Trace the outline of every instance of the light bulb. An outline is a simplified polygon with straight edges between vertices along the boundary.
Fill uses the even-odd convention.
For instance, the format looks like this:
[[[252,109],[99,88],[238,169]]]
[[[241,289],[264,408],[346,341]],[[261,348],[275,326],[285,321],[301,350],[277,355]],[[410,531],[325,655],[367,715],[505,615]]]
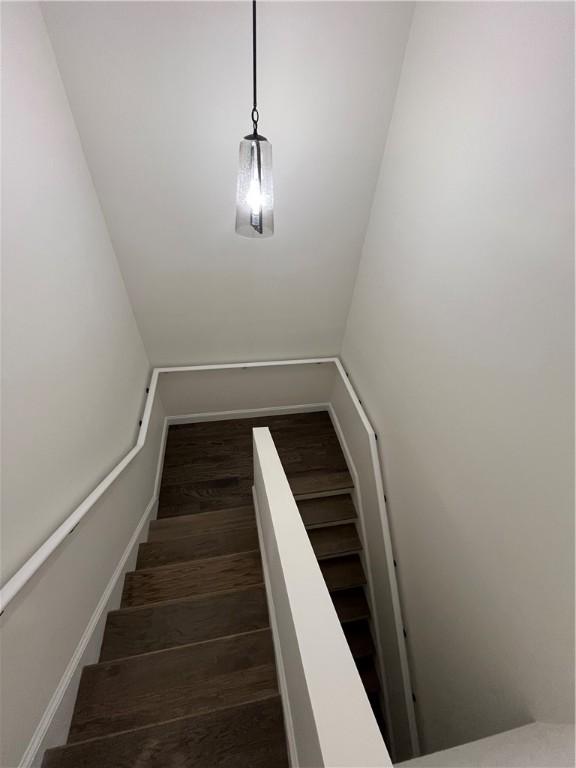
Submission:
[[[246,199],[246,201],[251,210],[251,215],[260,215],[262,207],[262,194],[259,181],[253,178],[250,185]]]
[[[272,156],[270,143],[263,137],[257,134],[251,134],[243,139],[240,144],[236,215],[236,232],[240,235],[247,237],[270,237],[274,232],[273,214]]]

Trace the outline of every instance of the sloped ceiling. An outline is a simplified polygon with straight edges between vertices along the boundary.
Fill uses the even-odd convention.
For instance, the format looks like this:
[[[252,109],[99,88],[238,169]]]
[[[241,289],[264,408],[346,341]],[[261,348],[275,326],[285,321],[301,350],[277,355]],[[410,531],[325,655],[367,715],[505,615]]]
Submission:
[[[348,309],[412,13],[412,4],[385,2],[263,2],[259,3],[260,128],[273,144],[276,232],[272,239],[248,240],[234,235],[236,169],[239,139],[251,128],[251,7],[249,2],[44,2],[43,12],[88,161],[143,338],[153,363],[164,364],[294,357],[338,353]]]

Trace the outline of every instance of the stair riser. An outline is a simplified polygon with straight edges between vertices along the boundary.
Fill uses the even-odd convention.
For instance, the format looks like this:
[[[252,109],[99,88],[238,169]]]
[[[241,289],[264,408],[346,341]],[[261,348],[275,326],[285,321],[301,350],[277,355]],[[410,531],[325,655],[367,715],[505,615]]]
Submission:
[[[336,592],[332,595],[332,599],[341,623],[345,623],[370,617],[370,611],[362,586],[358,588]]]
[[[329,560],[320,562],[320,567],[329,591],[334,592],[351,588],[366,585],[366,578],[359,557],[355,555],[344,558],[336,558]]]
[[[357,659],[374,655],[375,650],[370,628],[368,621],[358,621],[353,623],[344,624],[344,632],[352,654]]]
[[[315,496],[309,499],[299,500],[297,503],[300,514],[306,526],[321,524],[327,524],[333,522],[341,522],[345,520],[352,520],[356,518],[356,511],[350,494],[338,493],[334,495]]]
[[[309,532],[309,537],[313,548],[316,555],[319,560],[352,554],[359,552],[363,549],[354,524],[334,526]]]

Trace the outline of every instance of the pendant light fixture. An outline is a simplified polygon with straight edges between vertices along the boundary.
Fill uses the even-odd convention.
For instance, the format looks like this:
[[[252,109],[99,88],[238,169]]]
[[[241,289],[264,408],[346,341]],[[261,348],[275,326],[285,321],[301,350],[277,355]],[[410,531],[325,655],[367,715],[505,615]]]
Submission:
[[[259,115],[257,107],[257,48],[256,25],[256,0],[252,0],[252,42],[253,64],[253,105],[251,116],[253,127],[252,133],[244,137],[240,143],[236,212],[236,233],[245,237],[270,237],[274,231],[272,167],[272,150],[271,145],[266,138],[258,133],[258,125]]]

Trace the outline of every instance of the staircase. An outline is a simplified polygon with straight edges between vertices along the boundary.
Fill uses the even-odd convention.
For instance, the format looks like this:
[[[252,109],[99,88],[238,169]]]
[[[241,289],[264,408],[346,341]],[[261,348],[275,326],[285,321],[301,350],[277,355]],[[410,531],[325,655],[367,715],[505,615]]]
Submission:
[[[99,663],[84,668],[66,746],[47,750],[42,768],[185,768],[279,768],[289,766],[252,497],[252,427],[269,427],[353,655],[381,728],[380,685],[374,662],[369,609],[364,592],[366,580],[360,557],[362,547],[355,525],[356,513],[351,497],[352,479],[327,412],[171,426],[168,435],[157,521],[151,521],[148,541],[140,545],[135,571],[126,575],[120,609],[108,614]]]

